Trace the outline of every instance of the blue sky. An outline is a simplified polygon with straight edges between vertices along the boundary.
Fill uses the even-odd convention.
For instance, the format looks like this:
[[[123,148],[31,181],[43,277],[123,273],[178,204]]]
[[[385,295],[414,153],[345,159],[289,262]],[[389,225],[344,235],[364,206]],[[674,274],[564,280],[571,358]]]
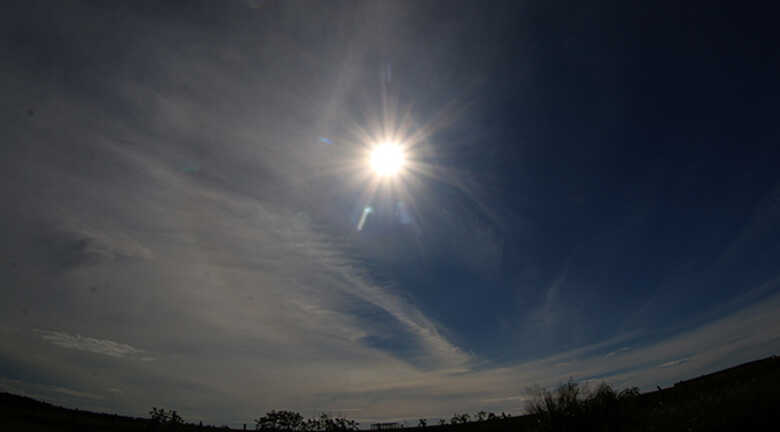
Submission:
[[[486,410],[522,413],[528,389],[574,379],[650,389],[778,352],[780,345],[780,191],[777,108],[777,55],[769,37],[768,14],[710,7],[644,6],[627,2],[587,7],[563,2],[495,3],[485,6],[431,2],[242,2],[103,5],[76,2],[67,6],[38,2],[15,3],[3,17],[0,65],[2,101],[2,283],[0,287],[0,390],[29,395],[68,406],[142,416],[154,405],[178,410],[186,419],[237,426],[274,409],[293,409],[309,417],[325,411],[365,421],[448,417],[456,412]],[[366,147],[386,133],[408,144],[408,157],[417,169],[380,183],[367,169]],[[368,205],[373,209],[359,231],[357,223]]]

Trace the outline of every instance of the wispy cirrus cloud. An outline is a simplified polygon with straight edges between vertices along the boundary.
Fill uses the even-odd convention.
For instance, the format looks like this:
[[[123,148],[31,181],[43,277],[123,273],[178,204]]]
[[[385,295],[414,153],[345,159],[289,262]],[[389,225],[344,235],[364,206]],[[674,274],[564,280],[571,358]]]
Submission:
[[[55,392],[74,397],[79,398],[92,399],[97,400],[101,400],[105,398],[100,395],[95,394],[86,392],[78,391],[72,389],[61,387],[54,387],[52,390]]]
[[[39,334],[42,339],[52,344],[63,348],[88,352],[118,358],[136,356],[144,353],[144,351],[133,347],[129,345],[106,339],[100,339],[78,335],[74,335],[60,331],[40,330],[36,329],[35,332]]]
[[[633,348],[629,347],[622,347],[618,349],[610,352],[605,355],[606,358],[609,358],[631,350]]]
[[[689,358],[684,358],[680,359],[666,362],[658,366],[660,368],[667,368],[676,366],[680,365],[689,361]]]

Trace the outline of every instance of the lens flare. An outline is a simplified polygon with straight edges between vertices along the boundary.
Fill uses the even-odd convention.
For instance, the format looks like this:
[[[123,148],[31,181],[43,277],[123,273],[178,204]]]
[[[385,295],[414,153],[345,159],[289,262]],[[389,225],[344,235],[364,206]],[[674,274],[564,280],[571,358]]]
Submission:
[[[391,142],[383,142],[378,145],[371,151],[370,158],[370,163],[371,167],[376,174],[381,177],[388,177],[396,175],[401,172],[405,164],[405,155],[403,150],[398,144]]]
[[[368,207],[365,207],[358,223],[357,229],[358,231],[362,231],[364,225],[369,214],[373,213],[373,208],[370,206],[366,206]]]

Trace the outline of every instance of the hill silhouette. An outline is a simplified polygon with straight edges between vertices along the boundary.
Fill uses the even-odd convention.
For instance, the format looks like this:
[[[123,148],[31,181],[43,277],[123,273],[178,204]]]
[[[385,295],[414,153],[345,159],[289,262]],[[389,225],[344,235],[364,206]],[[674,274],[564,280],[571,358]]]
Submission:
[[[418,432],[433,429],[439,432],[477,432],[567,430],[620,431],[672,431],[766,429],[776,426],[780,417],[780,358],[773,356],[679,382],[671,387],[641,394],[632,391],[617,393],[605,385],[593,392],[586,393],[575,383],[564,384],[556,391],[547,391],[530,404],[532,414],[453,424],[407,427],[403,430]],[[23,396],[0,392],[0,431],[128,431],[171,430],[185,431],[228,430],[228,428],[186,423],[161,423],[152,418],[138,418],[64,408]],[[254,422],[247,420],[247,429],[254,429]]]

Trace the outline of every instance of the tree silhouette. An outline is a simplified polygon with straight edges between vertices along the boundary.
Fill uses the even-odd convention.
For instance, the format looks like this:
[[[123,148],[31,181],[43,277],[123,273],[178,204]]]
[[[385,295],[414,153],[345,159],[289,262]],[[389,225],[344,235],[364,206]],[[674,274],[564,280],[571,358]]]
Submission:
[[[152,421],[159,424],[167,423],[168,419],[168,414],[165,409],[160,409],[153,407],[149,413]]]
[[[459,414],[455,413],[451,419],[451,424],[455,425],[456,424],[463,424],[467,423],[471,420],[471,416],[467,413]]]
[[[319,431],[325,432],[346,431],[354,431],[358,430],[358,424],[356,421],[347,419],[342,417],[330,417],[324,413],[319,417]]]
[[[268,432],[332,432],[355,431],[358,429],[358,422],[342,417],[331,417],[324,413],[318,418],[305,419],[299,413],[291,411],[270,411],[264,416],[255,420],[256,426],[256,430]]]
[[[170,427],[176,427],[183,424],[184,422],[183,418],[174,410],[167,410],[160,408],[153,407],[149,413],[152,421],[155,424],[162,425],[166,425]]]
[[[168,424],[171,425],[180,425],[184,423],[184,421],[182,417],[178,415],[178,414],[175,410],[171,410],[169,414]]]
[[[295,432],[297,432],[305,430],[305,424],[303,416],[296,412],[290,411],[276,411],[272,410],[262,417],[255,420],[256,426],[256,430],[261,431]]]

